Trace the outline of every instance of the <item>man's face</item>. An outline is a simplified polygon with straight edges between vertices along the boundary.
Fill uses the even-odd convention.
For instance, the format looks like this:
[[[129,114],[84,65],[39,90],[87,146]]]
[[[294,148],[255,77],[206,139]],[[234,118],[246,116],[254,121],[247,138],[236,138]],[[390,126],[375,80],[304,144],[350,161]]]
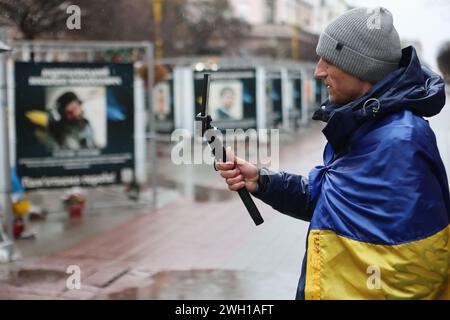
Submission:
[[[317,63],[314,76],[323,79],[327,88],[329,95],[329,100],[333,103],[340,105],[344,105],[361,97],[369,90],[372,85],[368,82],[360,79],[346,72],[322,58],[321,57],[318,63]]]
[[[73,101],[67,105],[64,111],[64,118],[68,121],[73,122],[82,119],[82,109],[81,104],[77,101]]]
[[[234,92],[231,90],[227,90],[225,91],[224,91],[221,97],[221,101],[223,106],[227,108],[231,108],[233,106],[234,102]]]

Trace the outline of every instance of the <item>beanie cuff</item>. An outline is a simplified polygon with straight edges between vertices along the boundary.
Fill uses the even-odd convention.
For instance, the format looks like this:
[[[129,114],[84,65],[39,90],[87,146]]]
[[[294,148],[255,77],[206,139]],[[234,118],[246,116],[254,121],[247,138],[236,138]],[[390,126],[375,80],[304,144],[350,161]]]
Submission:
[[[399,62],[392,62],[382,61],[362,54],[354,50],[333,38],[323,31],[320,36],[316,52],[319,56],[347,72],[363,80],[375,83],[383,79],[390,73],[396,70],[399,66]]]

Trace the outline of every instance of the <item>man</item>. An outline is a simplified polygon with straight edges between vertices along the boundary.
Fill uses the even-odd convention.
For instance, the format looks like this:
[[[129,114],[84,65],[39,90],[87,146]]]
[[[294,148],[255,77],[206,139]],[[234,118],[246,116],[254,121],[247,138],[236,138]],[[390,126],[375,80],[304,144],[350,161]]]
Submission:
[[[228,162],[216,164],[232,191],[245,186],[249,192],[284,214],[310,222],[306,252],[297,293],[297,299],[449,299],[449,229],[450,201],[446,173],[437,148],[434,134],[425,118],[438,114],[445,104],[444,84],[441,77],[421,66],[413,47],[401,49],[399,37],[394,27],[391,13],[382,7],[372,12],[366,8],[356,8],[345,13],[330,24],[320,36],[317,52],[320,58],[315,71],[315,76],[323,79],[328,88],[329,100],[314,114],[314,119],[327,122],[323,132],[328,141],[324,153],[324,164],[313,169],[307,178],[295,174],[270,172],[264,168],[260,169],[228,152]],[[381,23],[380,28],[370,28],[368,23],[375,11]]]
[[[233,117],[231,113],[231,110],[234,104],[235,96],[234,90],[230,87],[226,87],[222,88],[219,94],[220,98],[220,105],[216,110],[216,119],[219,120],[233,120]]]
[[[74,92],[66,92],[57,99],[57,109],[60,116],[61,120],[50,125],[50,132],[57,144],[57,148],[74,150],[95,148],[94,134],[89,122],[84,116],[82,106],[82,102]]]

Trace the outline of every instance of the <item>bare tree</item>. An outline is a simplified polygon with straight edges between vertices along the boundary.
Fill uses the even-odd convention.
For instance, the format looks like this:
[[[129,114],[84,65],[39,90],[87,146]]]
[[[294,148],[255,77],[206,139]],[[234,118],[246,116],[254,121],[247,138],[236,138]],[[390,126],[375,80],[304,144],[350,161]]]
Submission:
[[[71,4],[67,1],[55,0],[0,0],[0,23],[4,25],[11,25],[16,27],[22,34],[24,39],[34,39],[50,32],[57,32],[63,30],[68,16],[65,9]]]
[[[127,40],[132,41],[147,40],[154,41],[156,29],[163,41],[164,56],[171,56],[193,54],[222,53],[239,53],[239,43],[244,40],[251,29],[246,23],[232,16],[228,0],[162,0],[162,20],[160,28],[156,28],[153,13],[153,0],[94,0],[73,0],[69,1],[57,0],[0,0],[0,23],[15,26],[21,33],[23,38],[32,40],[45,38],[60,39],[101,40]],[[78,5],[81,10],[81,30],[70,30],[65,26],[69,15],[66,10],[69,5]]]
[[[130,41],[153,40],[151,0],[94,0],[78,0],[82,13],[82,28],[75,32],[67,32],[66,36],[70,38],[88,40],[101,40]]]
[[[106,0],[73,0],[69,1],[61,0],[0,0],[0,24],[14,26],[21,34],[22,38],[29,40],[47,38],[57,39],[62,38],[76,39],[117,40],[129,37],[133,40],[137,38],[144,38],[144,34],[148,39],[151,29],[145,27],[144,19],[150,21],[150,8],[146,11],[141,9],[147,7],[152,0],[135,0],[131,1],[117,0],[113,2]],[[81,30],[70,30],[65,26],[70,14],[66,11],[69,5],[77,5],[81,11]]]
[[[162,0],[162,16],[160,28],[155,25],[152,0],[133,0],[132,2],[124,0],[115,0],[114,5],[105,5],[105,9],[94,9],[90,8],[87,12],[96,12],[95,19],[87,19],[82,29],[74,37],[93,40],[97,39],[108,40],[149,40],[154,41],[156,37],[156,32],[160,32],[159,36],[163,42],[164,56],[171,56],[195,54],[220,53],[235,53],[239,51],[239,45],[250,31],[250,27],[245,22],[232,16],[228,0],[201,1],[197,0]],[[106,0],[98,0],[94,2],[110,2]],[[83,6],[90,7],[89,2]]]
[[[192,54],[202,54],[223,52],[232,53],[239,53],[239,45],[247,36],[251,30],[249,25],[242,20],[237,18],[232,15],[230,5],[227,0],[211,1],[203,1],[191,1],[185,11],[189,14],[185,22],[186,27],[189,32],[189,47]]]

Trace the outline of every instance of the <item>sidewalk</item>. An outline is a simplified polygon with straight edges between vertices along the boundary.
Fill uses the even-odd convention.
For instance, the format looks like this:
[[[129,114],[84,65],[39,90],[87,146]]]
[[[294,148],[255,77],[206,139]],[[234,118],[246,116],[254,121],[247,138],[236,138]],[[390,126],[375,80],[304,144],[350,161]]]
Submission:
[[[159,165],[162,183],[185,184],[189,176],[195,180],[195,186],[186,188],[194,191],[193,197],[185,197],[155,210],[144,210],[110,229],[89,237],[60,251],[41,258],[25,259],[16,273],[5,275],[0,284],[0,299],[116,299],[120,298],[137,299],[294,299],[304,250],[307,224],[303,222],[274,212],[271,208],[257,200],[257,204],[265,220],[263,225],[255,227],[236,194],[228,192],[222,179],[210,168],[199,166],[175,167],[167,160]],[[320,162],[325,141],[320,131],[320,127],[316,125],[309,131],[281,148],[281,166],[283,170],[306,174],[312,166]],[[81,290],[68,290],[65,285],[68,276],[65,272],[69,265],[78,265],[81,269]]]

